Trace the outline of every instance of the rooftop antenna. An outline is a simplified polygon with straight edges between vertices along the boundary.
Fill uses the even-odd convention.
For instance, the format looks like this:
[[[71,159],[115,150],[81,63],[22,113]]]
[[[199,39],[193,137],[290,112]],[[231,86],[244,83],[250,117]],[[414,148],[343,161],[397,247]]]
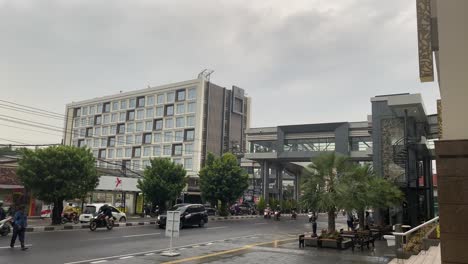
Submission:
[[[209,83],[210,79],[210,75],[214,72],[214,70],[208,69],[204,69],[203,71],[198,74],[198,78],[202,78],[208,81]]]

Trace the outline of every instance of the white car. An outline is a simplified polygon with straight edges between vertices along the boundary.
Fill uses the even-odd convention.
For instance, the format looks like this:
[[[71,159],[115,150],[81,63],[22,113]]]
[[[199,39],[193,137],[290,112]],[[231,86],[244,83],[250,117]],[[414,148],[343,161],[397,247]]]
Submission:
[[[89,204],[85,207],[83,212],[79,217],[80,222],[83,223],[89,222],[93,217],[97,215],[97,213],[104,204],[105,203],[97,203],[95,204]],[[112,214],[115,219],[120,222],[126,222],[127,219],[126,214],[120,211],[116,208],[113,206],[109,205],[112,211]]]

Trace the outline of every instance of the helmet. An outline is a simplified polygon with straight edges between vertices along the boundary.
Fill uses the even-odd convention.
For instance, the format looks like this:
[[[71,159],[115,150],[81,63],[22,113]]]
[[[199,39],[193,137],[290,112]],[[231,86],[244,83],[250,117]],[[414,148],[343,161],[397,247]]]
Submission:
[[[68,203],[69,206],[72,206],[72,203]]]

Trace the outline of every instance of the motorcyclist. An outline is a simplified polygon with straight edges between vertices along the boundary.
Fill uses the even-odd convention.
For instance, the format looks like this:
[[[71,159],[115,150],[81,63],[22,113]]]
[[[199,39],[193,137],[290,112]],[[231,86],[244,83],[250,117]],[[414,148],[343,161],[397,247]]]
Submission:
[[[4,203],[0,202],[0,221],[6,218],[6,213],[3,208],[3,204]]]
[[[71,219],[72,215],[77,213],[75,208],[74,208],[72,203],[68,203],[68,205],[64,208],[63,212],[64,216],[70,219]]]
[[[109,219],[113,217],[112,215],[112,211],[109,205],[108,204],[104,204],[100,209],[98,213],[99,214],[103,214],[107,223],[108,225],[109,223]]]

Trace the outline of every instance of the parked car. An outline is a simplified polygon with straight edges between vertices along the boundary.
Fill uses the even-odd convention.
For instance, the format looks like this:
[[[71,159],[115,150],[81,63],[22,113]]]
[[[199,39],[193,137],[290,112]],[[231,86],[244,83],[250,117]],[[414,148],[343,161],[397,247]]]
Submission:
[[[244,203],[240,204],[235,204],[230,207],[230,213],[233,215],[256,215],[257,213],[256,209],[252,204],[248,203]]]
[[[208,215],[204,206],[200,204],[177,204],[172,208],[168,211],[180,211],[180,228],[183,228],[185,226],[192,226],[197,225],[202,228],[208,221]],[[165,228],[166,224],[167,217],[166,213],[165,213],[157,217],[157,223],[160,228]]]
[[[92,218],[96,216],[99,210],[104,204],[105,203],[97,203],[93,204],[89,204],[84,208],[84,212],[80,215],[79,219],[81,223],[91,222],[90,221]],[[122,212],[113,206],[109,205],[112,211],[112,214],[115,219],[120,222],[126,222],[127,218],[126,214]]]

